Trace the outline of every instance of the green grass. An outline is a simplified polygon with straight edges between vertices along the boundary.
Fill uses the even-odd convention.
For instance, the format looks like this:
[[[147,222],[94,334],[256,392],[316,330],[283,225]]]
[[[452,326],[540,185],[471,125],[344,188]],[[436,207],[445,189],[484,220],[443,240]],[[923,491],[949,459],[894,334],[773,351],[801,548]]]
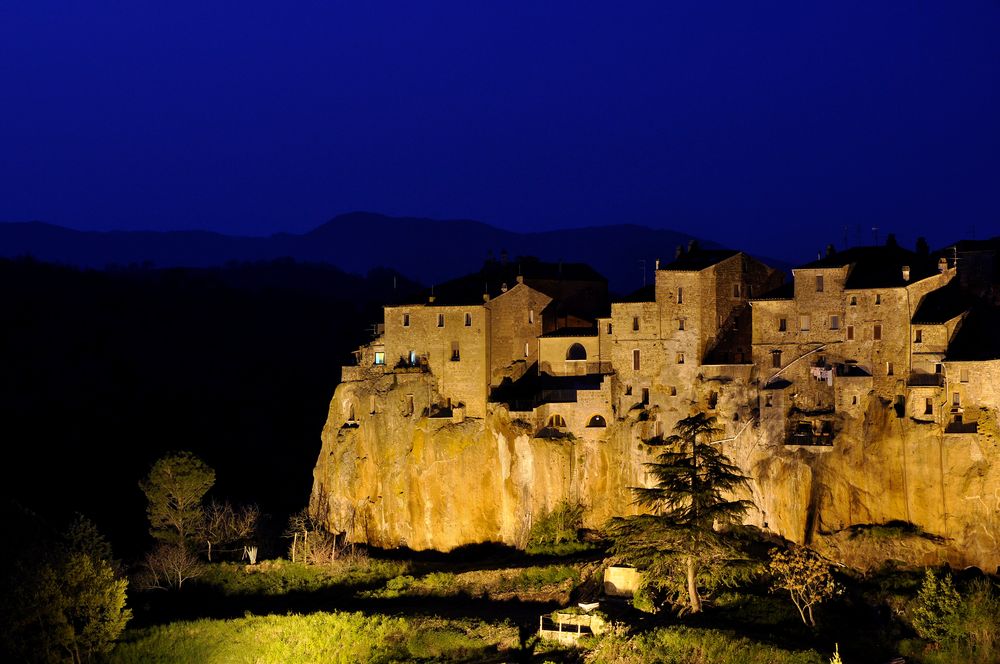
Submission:
[[[218,563],[206,566],[205,572],[192,581],[192,585],[213,589],[224,595],[281,595],[293,592],[313,592],[334,587],[355,587],[369,585],[380,585],[391,579],[409,571],[409,564],[400,562],[365,559],[326,566],[309,565],[281,560],[266,561],[252,567],[233,563]]]
[[[195,662],[207,664],[281,664],[301,662],[323,662],[352,664],[364,662],[459,661],[477,660],[500,650],[509,650],[517,645],[517,628],[506,624],[495,625],[470,621],[449,621],[437,619],[412,619],[356,613],[332,612],[306,615],[254,616],[230,620],[202,620],[176,623],[128,632],[124,641],[119,643],[108,659],[111,664],[153,664],[169,662]]]
[[[389,579],[383,588],[364,592],[362,596],[374,598],[390,598],[424,596],[445,597],[461,595],[472,596],[527,593],[534,593],[560,589],[567,590],[581,582],[581,573],[576,567],[567,565],[550,565],[517,569],[478,571],[459,573],[433,572],[421,577],[405,575]]]
[[[613,633],[599,640],[587,660],[593,664],[827,664],[829,660],[814,650],[792,651],[753,641],[725,631],[674,626],[655,629],[632,636],[619,633]]]

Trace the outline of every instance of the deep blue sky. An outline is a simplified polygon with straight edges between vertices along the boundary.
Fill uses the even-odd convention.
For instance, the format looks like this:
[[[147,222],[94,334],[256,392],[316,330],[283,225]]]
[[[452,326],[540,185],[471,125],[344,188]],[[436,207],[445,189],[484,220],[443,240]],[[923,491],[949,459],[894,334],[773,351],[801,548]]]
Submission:
[[[363,209],[401,215],[473,218],[515,230],[631,222],[670,227],[764,254],[803,256],[832,241],[842,245],[845,224],[869,242],[873,224],[907,242],[924,233],[935,246],[975,231],[978,238],[1000,232],[1000,0],[900,2],[541,2],[228,2],[59,2],[9,0],[0,4],[0,220],[38,220],[86,229],[207,229],[244,234],[306,231],[340,212]]]

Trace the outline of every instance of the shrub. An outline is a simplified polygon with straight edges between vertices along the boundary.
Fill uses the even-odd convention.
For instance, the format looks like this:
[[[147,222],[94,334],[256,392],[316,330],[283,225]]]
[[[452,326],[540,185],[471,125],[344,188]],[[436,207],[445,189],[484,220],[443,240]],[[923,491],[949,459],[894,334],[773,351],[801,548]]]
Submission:
[[[583,526],[583,519],[585,508],[582,504],[562,500],[553,509],[542,514],[532,526],[528,534],[527,551],[532,552],[545,552],[546,547],[568,543],[579,543],[579,532]]]
[[[819,555],[805,547],[794,547],[787,551],[776,551],[772,554],[770,563],[768,568],[773,577],[772,590],[787,590],[800,615],[802,622],[815,628],[813,607],[839,594],[841,590],[831,574],[827,563],[821,559]]]
[[[912,612],[912,626],[921,638],[938,643],[944,643],[960,635],[958,621],[959,610],[961,599],[954,587],[950,575],[946,574],[939,579],[928,567],[921,588],[916,599]]]

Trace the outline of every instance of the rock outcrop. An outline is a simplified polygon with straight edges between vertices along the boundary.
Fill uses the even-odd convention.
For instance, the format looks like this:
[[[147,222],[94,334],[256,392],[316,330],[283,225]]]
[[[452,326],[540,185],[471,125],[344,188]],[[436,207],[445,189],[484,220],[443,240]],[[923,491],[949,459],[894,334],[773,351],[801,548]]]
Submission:
[[[488,541],[522,545],[534,519],[564,499],[585,504],[587,526],[600,527],[609,517],[634,513],[630,488],[647,482],[643,464],[655,458],[654,437],[668,432],[675,421],[706,405],[698,396],[709,387],[697,387],[689,397],[617,414],[605,427],[552,438],[538,437],[538,424],[493,403],[485,418],[463,418],[460,407],[442,417],[431,417],[430,405],[438,399],[426,374],[382,378],[339,385],[333,399],[316,468],[310,507],[333,531],[345,532],[349,539],[385,547],[446,550],[465,544]],[[772,425],[767,408],[761,408],[756,384],[733,381],[724,386],[713,411],[725,425],[722,444],[730,457],[753,479],[751,497],[759,509],[748,520],[792,540],[810,544],[838,560],[866,566],[873,556],[926,564],[946,561],[956,566],[975,565],[992,572],[1000,563],[1000,466],[995,409],[983,409],[978,433],[946,434],[940,425],[897,416],[890,405],[871,393],[851,416],[837,412],[837,434],[831,447],[788,446],[784,430]],[[903,521],[915,525],[913,537],[888,540],[852,535],[852,526]],[[371,412],[352,418],[359,403],[372,403]]]

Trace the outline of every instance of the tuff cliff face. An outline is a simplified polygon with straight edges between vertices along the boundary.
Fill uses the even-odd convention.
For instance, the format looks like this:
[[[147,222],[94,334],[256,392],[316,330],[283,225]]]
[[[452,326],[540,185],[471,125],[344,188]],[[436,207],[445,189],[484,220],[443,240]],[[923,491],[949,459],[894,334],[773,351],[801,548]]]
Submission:
[[[432,417],[431,405],[439,399],[426,375],[386,377],[339,386],[333,399],[314,476],[310,510],[348,538],[385,547],[406,546],[416,549],[446,549],[487,540],[522,545],[534,518],[564,499],[585,503],[587,526],[599,527],[612,516],[634,513],[629,488],[647,483],[643,465],[656,456],[649,440],[669,431],[675,421],[706,405],[702,397],[720,385],[698,384],[685,397],[617,413],[605,428],[581,430],[566,438],[541,438],[536,424],[492,404],[485,418],[465,418],[458,407],[447,417]],[[724,425],[725,452],[753,478],[751,497],[759,508],[748,520],[793,540],[809,544],[846,563],[865,566],[889,557],[915,563],[949,562],[955,566],[975,565],[992,572],[1000,563],[1000,463],[995,409],[982,409],[978,433],[945,434],[941,426],[895,415],[893,407],[869,392],[852,412],[840,414],[832,447],[791,447],[766,407],[755,384],[734,381],[724,385],[713,410]],[[923,530],[903,539],[850,534],[850,526],[886,523],[895,520],[910,522]],[[353,411],[360,404],[371,404],[359,418]]]

